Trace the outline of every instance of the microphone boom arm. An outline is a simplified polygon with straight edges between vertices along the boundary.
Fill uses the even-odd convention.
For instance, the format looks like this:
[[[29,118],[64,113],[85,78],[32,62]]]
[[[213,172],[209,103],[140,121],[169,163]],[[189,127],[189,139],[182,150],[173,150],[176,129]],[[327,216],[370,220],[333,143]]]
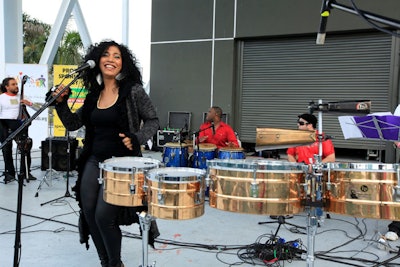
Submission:
[[[69,88],[72,84],[76,82],[76,80],[80,78],[80,74],[77,74],[71,82],[64,87],[57,95],[53,96],[51,95],[48,100],[46,98],[46,101],[39,110],[34,113],[31,117],[25,120],[24,121],[21,125],[6,138],[4,142],[1,143],[0,148],[1,149],[12,140],[24,129],[37,117],[48,107]]]
[[[316,44],[320,45],[325,43],[326,30],[327,20],[330,14],[331,9],[334,8],[344,11],[348,13],[362,17],[368,23],[374,28],[381,31],[392,35],[400,38],[400,35],[395,32],[387,30],[371,22],[372,21],[391,27],[397,30],[400,30],[400,21],[392,19],[379,15],[369,12],[367,12],[357,8],[353,2],[353,7],[351,7],[337,3],[336,0],[322,0],[321,15],[321,19],[319,28],[317,36]]]

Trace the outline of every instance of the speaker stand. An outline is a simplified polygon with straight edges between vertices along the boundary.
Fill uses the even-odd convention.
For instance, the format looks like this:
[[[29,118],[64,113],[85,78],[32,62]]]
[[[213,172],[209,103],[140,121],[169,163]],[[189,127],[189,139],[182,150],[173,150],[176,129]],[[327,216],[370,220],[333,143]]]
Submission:
[[[41,206],[54,202],[58,201],[65,198],[71,198],[75,199],[71,194],[69,191],[69,175],[71,162],[70,157],[70,151],[71,147],[70,144],[70,140],[69,131],[66,131],[67,135],[67,162],[66,183],[66,191],[64,195],[55,199],[42,203]]]
[[[45,174],[42,179],[39,185],[35,194],[35,198],[39,196],[39,191],[40,191],[43,184],[44,183],[46,183],[49,187],[52,185],[53,173],[57,176],[59,177],[60,175],[57,171],[52,168],[52,145],[53,135],[52,133],[50,123],[49,126],[49,130],[48,128],[50,138],[49,139],[49,143],[48,150],[49,148],[48,156],[49,168],[47,169]],[[52,117],[53,117],[52,110],[52,108],[50,112],[49,111],[49,116]],[[44,149],[43,146],[42,149]]]

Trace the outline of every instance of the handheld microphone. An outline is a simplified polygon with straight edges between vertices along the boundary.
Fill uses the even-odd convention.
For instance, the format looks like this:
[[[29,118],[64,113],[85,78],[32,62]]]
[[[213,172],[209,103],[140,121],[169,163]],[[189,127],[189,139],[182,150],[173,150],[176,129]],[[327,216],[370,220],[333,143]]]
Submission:
[[[330,8],[331,10],[330,4],[330,0],[322,0],[321,15],[320,25],[319,28],[316,41],[316,44],[321,45],[322,45],[325,43],[326,31],[327,21],[330,14]]]
[[[74,70],[70,73],[67,75],[69,76],[76,73],[79,73],[85,70],[91,68],[89,69],[93,69],[96,65],[96,64],[94,60],[88,60],[88,61],[80,66],[76,69]]]
[[[213,134],[214,136],[215,134],[215,126],[213,121],[211,122],[211,126]]]

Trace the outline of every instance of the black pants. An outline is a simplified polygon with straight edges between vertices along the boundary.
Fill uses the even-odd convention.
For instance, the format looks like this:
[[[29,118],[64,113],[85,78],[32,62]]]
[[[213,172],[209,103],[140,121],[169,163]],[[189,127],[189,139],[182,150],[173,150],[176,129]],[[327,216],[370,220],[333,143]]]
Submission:
[[[108,262],[108,266],[119,266],[121,262],[121,248],[122,236],[121,231],[117,222],[117,218],[120,211],[121,207],[106,203],[103,199],[103,190],[102,185],[99,184],[98,179],[100,176],[99,161],[94,157],[92,155],[86,163],[83,173],[80,190],[82,209],[89,228],[90,234],[96,247],[99,257],[102,262]]]
[[[12,153],[13,149],[13,141],[9,141],[3,148],[2,151],[4,160],[5,168],[5,173],[15,176],[15,170]],[[20,167],[20,173],[26,173],[26,167],[25,160],[27,161],[28,173],[30,173],[31,161],[31,146],[21,147],[18,151],[25,150],[21,152]],[[16,120],[4,120],[2,123],[2,142],[16,129],[19,127],[20,123]],[[26,128],[18,134],[15,139],[19,142],[23,142],[28,140],[28,128]],[[22,156],[25,155],[26,159]]]

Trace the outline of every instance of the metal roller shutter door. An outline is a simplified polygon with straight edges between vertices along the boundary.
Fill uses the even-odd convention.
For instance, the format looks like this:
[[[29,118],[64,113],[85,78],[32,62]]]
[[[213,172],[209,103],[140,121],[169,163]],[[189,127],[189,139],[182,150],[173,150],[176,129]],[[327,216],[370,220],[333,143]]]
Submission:
[[[331,35],[325,45],[321,46],[315,45],[315,37],[300,37],[263,40],[252,40],[243,42],[239,101],[239,120],[241,140],[245,142],[255,142],[256,134],[256,127],[265,127],[291,129],[297,129],[296,120],[298,114],[308,112],[307,108],[311,99],[317,102],[320,98],[324,102],[367,99],[372,101],[372,112],[388,111],[390,65],[391,55],[391,36],[378,33]],[[353,139],[344,140],[337,117],[350,114],[323,112],[323,131],[335,137],[334,141],[335,147],[366,149],[382,149],[385,145],[380,141]]]

